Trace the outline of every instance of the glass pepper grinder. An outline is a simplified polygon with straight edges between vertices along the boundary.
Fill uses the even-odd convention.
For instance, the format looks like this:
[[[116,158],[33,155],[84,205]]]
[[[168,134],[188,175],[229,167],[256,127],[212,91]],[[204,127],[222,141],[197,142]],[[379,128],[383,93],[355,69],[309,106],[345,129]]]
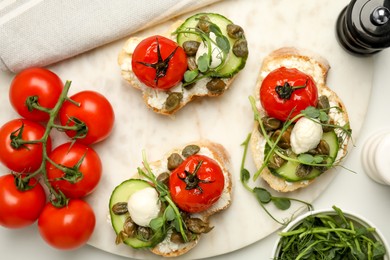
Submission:
[[[351,0],[350,4],[342,10],[337,20],[336,29],[338,41],[343,48],[350,53],[359,56],[368,56],[378,52],[390,46],[390,0]]]

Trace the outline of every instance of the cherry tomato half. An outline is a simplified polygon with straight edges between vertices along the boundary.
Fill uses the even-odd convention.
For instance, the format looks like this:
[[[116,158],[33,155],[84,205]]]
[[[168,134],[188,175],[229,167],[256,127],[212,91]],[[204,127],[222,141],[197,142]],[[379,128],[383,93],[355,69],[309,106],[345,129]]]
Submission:
[[[73,174],[64,172],[48,162],[46,167],[47,171],[47,176],[53,187],[60,190],[69,198],[81,198],[93,192],[97,186],[100,180],[102,172],[102,163],[97,153],[91,148],[85,145],[77,143],[65,143],[54,149],[49,156],[51,160],[60,165],[69,167],[81,174],[81,176],[76,176]],[[59,178],[68,178],[72,179],[72,177],[78,181],[74,183],[66,180],[55,180]],[[79,163],[82,158],[81,165]]]
[[[178,84],[183,79],[185,71],[187,70],[187,58],[183,48],[179,46],[176,42],[162,36],[155,35],[147,38],[140,42],[135,49],[132,56],[132,70],[140,81],[149,87],[166,90]]]
[[[86,244],[93,232],[96,221],[95,215],[91,207],[87,203],[82,200],[76,199],[71,199],[66,206],[59,208],[53,206],[50,202],[46,204],[38,220],[38,227],[41,237],[51,246],[58,249],[76,249]]]
[[[318,93],[317,88],[312,77],[294,68],[281,67],[269,73],[263,80],[260,90],[260,98],[261,104],[268,116],[276,118],[280,120],[285,121],[294,117],[309,106],[316,106],[318,101]]]
[[[57,102],[63,89],[63,84],[60,78],[56,74],[49,70],[42,68],[30,68],[22,71],[16,75],[11,84],[9,91],[9,99],[14,109],[24,118],[35,121],[44,121],[49,119],[49,114],[45,112],[34,109],[31,112],[25,102],[30,97],[35,97],[38,104],[45,108],[52,109]]]
[[[0,129],[0,162],[14,172],[25,173],[30,173],[38,169],[41,165],[43,157],[43,147],[42,143],[26,144],[16,147],[11,143],[11,137],[21,135],[21,139],[25,141],[35,141],[40,139],[44,136],[45,128],[41,125],[35,122],[25,119],[14,119],[3,125]],[[46,151],[48,154],[51,150],[51,140],[49,135],[47,140]]]
[[[18,189],[15,183],[15,177],[11,174],[0,176],[0,225],[9,228],[21,228],[33,224],[38,218],[46,203],[46,195],[44,190],[40,183],[38,183],[33,177],[28,184],[33,187],[25,192]]]
[[[71,120],[76,120],[85,123],[86,127],[81,134],[82,138],[77,138],[77,142],[87,145],[99,142],[107,138],[110,134],[113,128],[115,117],[113,109],[109,101],[100,93],[93,91],[82,91],[70,97],[71,100],[80,104],[80,107],[68,101],[65,102],[59,112],[59,118],[62,126],[67,125],[71,126],[75,123]],[[69,137],[73,138],[80,133],[73,131],[66,131],[66,133]]]
[[[212,206],[220,197],[224,188],[224,176],[220,167],[216,161],[208,157],[201,155],[191,155],[184,162],[171,173],[169,183],[170,192],[173,200],[178,207],[184,211],[192,213],[203,211]]]

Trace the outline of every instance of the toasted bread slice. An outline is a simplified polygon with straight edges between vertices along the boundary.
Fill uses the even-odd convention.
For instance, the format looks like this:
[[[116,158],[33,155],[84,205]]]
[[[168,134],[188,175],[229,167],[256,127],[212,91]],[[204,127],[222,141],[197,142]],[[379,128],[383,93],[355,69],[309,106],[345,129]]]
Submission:
[[[337,107],[342,108],[339,110],[332,108],[329,113],[330,120],[336,125],[343,126],[349,122],[347,111],[342,101],[335,92],[330,89],[326,84],[327,73],[330,68],[329,64],[326,59],[316,54],[306,50],[301,50],[291,47],[285,47],[274,51],[265,58],[261,67],[256,85],[255,94],[256,105],[259,110],[261,115],[266,115],[260,103],[260,89],[263,79],[272,71],[280,67],[295,68],[303,72],[312,76],[317,86],[319,95],[327,95],[331,107]],[[290,192],[307,186],[316,179],[294,182],[289,182],[271,173],[268,168],[265,168],[260,175],[273,189],[282,192]],[[266,141],[260,133],[258,129],[258,122],[255,122],[250,143],[253,158],[257,168],[262,166],[264,159],[264,149]],[[344,142],[340,145],[336,160],[336,164],[346,155],[348,142],[349,137],[346,137]],[[335,131],[338,136],[343,135],[342,131]]]
[[[158,161],[150,163],[151,171],[157,176],[164,172],[169,172],[167,166],[168,158],[172,153],[176,153],[180,154],[184,147],[191,144],[199,146],[200,150],[197,154],[205,155],[215,160],[221,168],[224,175],[224,189],[219,200],[206,210],[195,214],[191,214],[191,217],[196,217],[206,221],[213,215],[228,208],[230,206],[232,199],[232,179],[230,171],[230,157],[227,151],[222,145],[206,140],[199,141],[190,143],[180,148],[173,149]],[[199,235],[197,239],[187,243],[177,244],[170,241],[170,232],[168,235],[163,241],[150,250],[155,254],[167,257],[175,257],[183,254],[195,247],[202,235]]]
[[[211,78],[207,77],[199,80],[190,88],[184,88],[181,83],[166,91],[151,88],[140,82],[132,70],[132,55],[136,46],[144,39],[140,37],[130,37],[125,43],[118,56],[118,63],[120,67],[122,77],[133,87],[142,91],[143,99],[147,106],[157,113],[164,115],[173,115],[188,103],[198,98],[205,97],[216,97],[220,96],[231,87],[232,82],[237,74],[231,77],[224,78],[220,78],[225,84],[224,89],[219,91],[210,91],[206,85]],[[167,109],[165,103],[170,93],[180,93],[182,97],[178,105],[173,108]],[[171,35],[184,21],[178,20],[171,25],[169,30],[160,34],[161,35],[176,41],[176,37]]]

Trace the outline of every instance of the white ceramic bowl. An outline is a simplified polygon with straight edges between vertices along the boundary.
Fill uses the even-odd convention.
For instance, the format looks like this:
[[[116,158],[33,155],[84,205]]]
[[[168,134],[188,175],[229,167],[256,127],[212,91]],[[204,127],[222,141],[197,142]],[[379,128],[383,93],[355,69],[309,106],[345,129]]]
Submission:
[[[381,232],[377,229],[375,227],[372,223],[362,216],[357,214],[342,210],[343,213],[346,219],[353,220],[354,222],[366,227],[371,227],[375,228],[375,232],[372,232],[372,234],[377,241],[381,241],[384,246],[386,250],[386,254],[383,260],[390,260],[390,248],[385,238]],[[310,211],[303,214],[299,216],[289,223],[281,232],[286,232],[294,230],[306,217],[314,215],[322,214],[333,215],[338,215],[333,208],[329,208],[327,209],[323,209]],[[271,255],[271,259],[275,259],[279,254],[281,237],[279,237],[275,244]]]

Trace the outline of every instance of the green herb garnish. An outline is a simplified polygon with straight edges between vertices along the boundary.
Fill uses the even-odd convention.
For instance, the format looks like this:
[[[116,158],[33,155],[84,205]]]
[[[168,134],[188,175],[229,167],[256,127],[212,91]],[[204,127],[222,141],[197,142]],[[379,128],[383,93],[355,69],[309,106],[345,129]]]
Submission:
[[[261,206],[270,217],[279,224],[286,225],[292,220],[290,219],[284,220],[282,221],[275,218],[268,210],[265,205],[271,202],[278,208],[282,210],[286,210],[290,208],[291,204],[291,201],[294,201],[305,204],[307,206],[308,210],[312,210],[313,208],[311,204],[301,200],[293,198],[273,196],[271,193],[264,188],[260,187],[255,187],[253,188],[249,186],[250,173],[245,167],[245,162],[251,134],[249,134],[246,139],[242,144],[244,147],[244,151],[240,169],[240,178],[241,182],[245,188],[253,194]]]
[[[207,77],[211,77],[218,76],[218,72],[219,68],[223,67],[230,51],[231,47],[230,43],[228,39],[222,32],[219,26],[207,19],[201,18],[195,18],[200,22],[207,24],[209,31],[206,32],[197,27],[186,28],[186,30],[177,30],[172,34],[193,34],[199,36],[203,44],[208,48],[207,52],[200,56],[196,62],[198,67],[194,70],[187,70],[184,77],[185,82],[183,86],[189,85],[203,78]],[[219,55],[216,57],[222,61],[219,66],[215,68],[210,68],[212,60],[212,52],[214,51],[211,46],[216,46],[220,51]],[[212,32],[215,36],[215,40],[210,37],[210,32]]]
[[[249,98],[252,108],[254,115],[254,119],[259,123],[261,131],[266,141],[268,146],[270,147],[265,154],[264,161],[262,165],[254,175],[253,179],[256,180],[264,169],[267,167],[271,158],[274,153],[283,159],[287,161],[295,161],[302,164],[312,166],[331,168],[335,162],[335,158],[331,158],[328,161],[329,156],[314,156],[310,154],[305,153],[300,155],[296,158],[288,156],[284,153],[284,150],[277,146],[283,132],[287,131],[287,128],[299,119],[305,117],[315,122],[324,126],[330,127],[334,129],[339,129],[342,131],[340,143],[343,143],[346,136],[351,137],[352,132],[348,124],[344,126],[340,126],[332,124],[327,124],[329,118],[327,114],[324,109],[320,109],[310,106],[303,110],[297,115],[292,118],[285,121],[281,130],[281,133],[275,141],[271,140],[267,133],[265,129],[258,110],[255,103],[255,99],[251,96]],[[336,109],[341,109],[337,107],[333,107]],[[330,108],[326,109],[329,110]]]
[[[280,233],[281,239],[279,243],[280,252],[275,259],[293,259],[297,260],[302,259],[350,259],[367,260],[382,259],[386,253],[386,249],[381,242],[376,240],[372,234],[376,230],[371,227],[366,227],[350,219],[338,208],[334,205],[335,214],[330,214],[322,213],[315,215],[308,216],[298,225],[294,229],[290,231]]]
[[[161,231],[166,233],[167,231],[168,226],[169,228],[171,221],[177,232],[179,232],[183,238],[184,242],[188,242],[189,240],[186,234],[185,229],[186,229],[184,221],[177,206],[172,200],[168,187],[163,183],[157,180],[155,175],[153,173],[147,160],[145,152],[143,150],[143,162],[146,172],[139,168],[138,169],[139,174],[144,177],[152,183],[159,194],[159,200],[164,203],[165,202],[169,204],[164,211],[163,215],[152,220],[151,220],[150,224],[151,228],[155,231]]]

